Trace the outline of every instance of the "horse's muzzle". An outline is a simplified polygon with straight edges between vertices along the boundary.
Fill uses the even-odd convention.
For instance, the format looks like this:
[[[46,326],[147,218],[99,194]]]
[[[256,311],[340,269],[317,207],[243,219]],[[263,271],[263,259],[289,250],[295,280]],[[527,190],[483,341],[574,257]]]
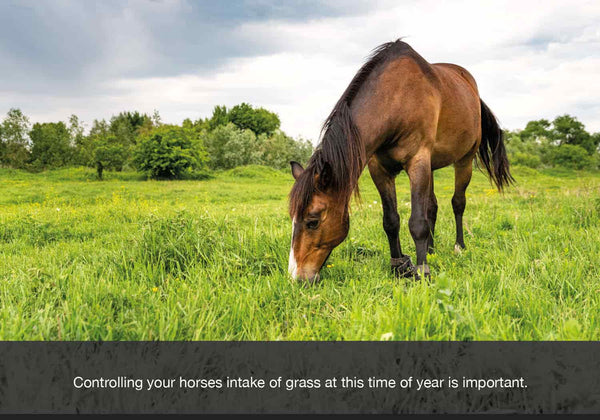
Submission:
[[[320,278],[320,275],[318,271],[316,272],[308,272],[301,270],[299,270],[294,278],[296,280],[304,284],[305,285],[311,285],[319,282]]]

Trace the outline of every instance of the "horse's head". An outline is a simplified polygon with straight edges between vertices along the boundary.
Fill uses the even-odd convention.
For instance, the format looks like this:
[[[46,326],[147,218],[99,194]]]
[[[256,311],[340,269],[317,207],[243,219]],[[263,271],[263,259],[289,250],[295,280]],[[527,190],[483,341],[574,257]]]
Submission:
[[[331,165],[325,164],[319,169],[304,170],[301,165],[295,162],[291,162],[293,176],[296,180],[290,197],[290,214],[292,218],[292,236],[288,270],[293,278],[311,283],[319,280],[319,272],[333,249],[346,238],[349,228],[348,201],[347,194],[334,191],[331,187]]]

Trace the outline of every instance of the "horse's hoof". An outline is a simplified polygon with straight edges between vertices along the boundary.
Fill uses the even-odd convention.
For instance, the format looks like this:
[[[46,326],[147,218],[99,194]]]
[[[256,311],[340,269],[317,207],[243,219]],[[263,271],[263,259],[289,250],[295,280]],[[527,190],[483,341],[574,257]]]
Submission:
[[[399,258],[391,258],[390,263],[393,271],[396,277],[401,277],[408,278],[413,277],[414,267],[410,258],[408,255],[404,255]]]
[[[420,280],[425,277],[428,281],[431,278],[429,266],[426,264],[422,264],[424,265],[415,266],[413,270],[413,273],[415,280]]]
[[[465,247],[458,244],[455,244],[454,246],[454,250],[455,254],[460,255],[462,252],[464,248]]]

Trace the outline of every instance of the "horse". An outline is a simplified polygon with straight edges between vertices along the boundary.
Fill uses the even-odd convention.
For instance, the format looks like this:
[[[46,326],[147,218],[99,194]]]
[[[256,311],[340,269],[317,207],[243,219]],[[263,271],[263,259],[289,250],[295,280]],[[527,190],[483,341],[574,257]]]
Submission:
[[[353,192],[359,199],[358,180],[366,165],[380,195],[383,209],[383,227],[389,243],[391,268],[397,276],[418,279],[431,276],[426,254],[433,252],[434,236],[438,206],[434,190],[433,171],[454,164],[455,185],[452,203],[456,225],[455,251],[464,250],[463,215],[466,204],[465,192],[471,180],[473,163],[477,156],[492,181],[500,191],[515,181],[510,172],[502,131],[493,113],[480,98],[475,78],[466,70],[456,64],[442,63],[431,64],[401,39],[380,45],[374,49],[335,105],[322,127],[321,140],[304,169],[298,162],[290,162],[294,183],[289,196],[289,211],[292,222],[292,235],[288,270],[292,277],[310,284],[319,280],[319,273],[334,248],[346,238],[349,230],[349,205]],[[400,221],[397,209],[395,178],[404,169],[410,181],[411,211],[408,226],[416,248],[416,267],[408,255],[403,254],[399,238]]]

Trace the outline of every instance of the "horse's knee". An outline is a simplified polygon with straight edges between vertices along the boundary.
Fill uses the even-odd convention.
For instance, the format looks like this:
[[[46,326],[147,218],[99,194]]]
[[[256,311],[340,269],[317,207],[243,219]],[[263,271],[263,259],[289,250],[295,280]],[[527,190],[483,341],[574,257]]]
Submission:
[[[384,230],[387,234],[398,234],[400,222],[398,213],[392,213],[384,214],[383,222],[383,226]]]
[[[466,197],[463,195],[454,195],[452,199],[452,203],[453,209],[455,214],[463,214],[466,206]]]
[[[422,240],[427,238],[429,234],[429,224],[427,220],[423,217],[411,216],[409,220],[409,229],[412,236],[414,240]]]

